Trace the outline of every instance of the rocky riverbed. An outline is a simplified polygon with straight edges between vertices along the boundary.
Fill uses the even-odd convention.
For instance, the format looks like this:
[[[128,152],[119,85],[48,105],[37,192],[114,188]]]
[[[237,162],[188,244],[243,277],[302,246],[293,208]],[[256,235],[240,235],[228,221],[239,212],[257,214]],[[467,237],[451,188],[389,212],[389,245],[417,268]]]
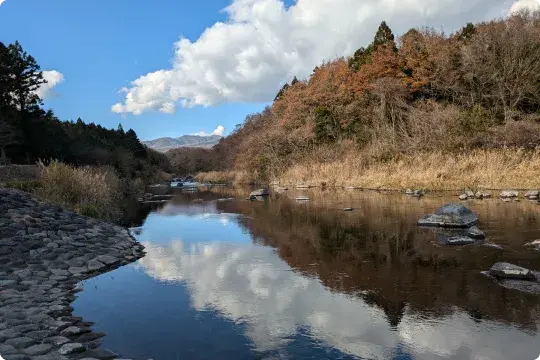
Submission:
[[[73,315],[70,304],[76,297],[79,282],[137,260],[144,255],[144,247],[131,237],[127,230],[117,226],[75,214],[58,206],[39,202],[26,193],[10,189],[0,189],[0,355],[6,360],[115,359],[119,356],[111,351],[98,349],[99,341],[105,334],[93,332],[91,328],[93,324]]]

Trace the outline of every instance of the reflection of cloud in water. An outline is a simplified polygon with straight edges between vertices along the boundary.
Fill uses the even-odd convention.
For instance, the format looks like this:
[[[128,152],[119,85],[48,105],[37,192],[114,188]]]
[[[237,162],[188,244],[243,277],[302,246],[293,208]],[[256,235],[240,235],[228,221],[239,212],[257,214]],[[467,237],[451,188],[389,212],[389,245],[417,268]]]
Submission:
[[[464,359],[505,359],[510,356],[525,359],[530,357],[538,342],[538,337],[530,336],[512,327],[503,327],[493,322],[474,323],[468,316],[458,313],[435,321],[406,314],[396,331],[392,331],[383,312],[366,304],[360,299],[343,294],[331,292],[315,279],[302,276],[296,273],[269,248],[252,245],[233,245],[213,243],[195,244],[186,249],[181,241],[172,241],[169,246],[160,246],[150,243],[144,243],[148,255],[139,261],[148,275],[157,279],[169,281],[186,281],[190,290],[194,308],[198,310],[214,309],[229,319],[247,324],[247,335],[253,342],[258,351],[276,350],[285,345],[288,338],[293,337],[299,328],[308,328],[312,336],[346,353],[370,359],[390,359],[398,344],[404,345],[406,352],[411,352],[419,359],[447,358]]]

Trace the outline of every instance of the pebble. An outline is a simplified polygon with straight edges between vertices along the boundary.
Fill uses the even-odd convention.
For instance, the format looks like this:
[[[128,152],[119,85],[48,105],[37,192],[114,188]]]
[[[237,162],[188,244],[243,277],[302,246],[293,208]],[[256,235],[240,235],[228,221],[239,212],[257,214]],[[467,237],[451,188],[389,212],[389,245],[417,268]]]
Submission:
[[[47,353],[52,349],[52,345],[48,344],[37,344],[39,345],[34,345],[24,350],[26,354],[31,355],[29,356],[42,355]]]

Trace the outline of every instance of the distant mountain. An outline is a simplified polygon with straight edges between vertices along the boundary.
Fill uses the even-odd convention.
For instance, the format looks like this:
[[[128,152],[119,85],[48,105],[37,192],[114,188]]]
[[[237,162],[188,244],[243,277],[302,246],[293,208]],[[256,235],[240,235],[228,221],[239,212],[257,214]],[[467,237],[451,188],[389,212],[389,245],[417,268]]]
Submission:
[[[215,135],[204,136],[194,135],[184,135],[176,138],[165,137],[147,141],[142,141],[143,144],[153,149],[161,152],[165,152],[169,150],[184,147],[196,147],[209,148],[217,144],[223,136]]]

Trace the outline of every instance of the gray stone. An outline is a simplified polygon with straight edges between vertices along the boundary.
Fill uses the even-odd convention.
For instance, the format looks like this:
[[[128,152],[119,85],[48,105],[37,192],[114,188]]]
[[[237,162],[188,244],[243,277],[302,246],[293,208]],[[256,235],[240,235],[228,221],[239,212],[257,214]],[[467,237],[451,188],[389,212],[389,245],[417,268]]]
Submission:
[[[98,255],[96,259],[101,262],[107,265],[112,265],[118,263],[120,260],[112,256],[108,255]]]
[[[41,355],[48,353],[52,348],[52,345],[48,344],[37,344],[25,349],[24,352],[30,356]]]
[[[17,282],[14,280],[0,280],[0,287],[3,287],[15,284]]]
[[[91,329],[87,327],[82,327],[70,326],[62,331],[61,334],[65,336],[69,336],[78,335],[92,331],[91,330]]]
[[[471,190],[470,189],[466,189],[464,194],[469,198],[474,198],[475,196],[474,192]]]
[[[508,263],[500,262],[493,265],[488,272],[488,274],[496,278],[505,279],[510,279],[529,280],[533,281],[537,280],[534,274],[531,270],[515,265]]]
[[[68,355],[76,353],[84,352],[86,349],[83,344],[77,343],[69,343],[62,345],[62,347],[57,351],[62,355]]]
[[[35,340],[27,337],[17,337],[15,338],[9,339],[5,341],[5,344],[12,345],[17,348],[25,348],[35,344]]]
[[[88,268],[84,267],[70,267],[69,270],[70,273],[74,275],[79,275],[84,274],[88,272]]]
[[[11,345],[5,344],[1,345],[0,346],[0,355],[10,355],[19,353],[19,351],[15,349],[15,347]]]
[[[82,358],[82,356],[90,358],[95,358],[103,360],[110,360],[114,359],[118,357],[118,354],[106,349],[102,350],[103,349],[91,349],[84,352],[81,356]]]
[[[524,197],[528,199],[535,200],[539,198],[540,196],[540,191],[538,190],[530,190],[532,191],[527,191],[524,195]]]
[[[13,354],[11,355],[6,355],[2,357],[6,360],[31,360],[31,359],[28,355],[22,354]]]
[[[255,196],[267,196],[269,195],[269,191],[266,189],[259,189],[254,191],[253,190],[250,194],[250,197]]]
[[[472,238],[479,239],[483,239],[485,238],[485,234],[479,228],[475,226],[472,226],[468,231],[468,236],[470,236]]]
[[[465,194],[461,194],[460,196],[459,194],[459,199],[462,200],[467,200],[468,198],[469,197]]]
[[[500,198],[514,198],[519,196],[519,192],[515,190],[505,190],[500,193]]]
[[[52,274],[54,274],[56,276],[69,276],[70,274],[71,273],[67,270],[59,269],[51,269]]]
[[[438,209],[435,213],[423,216],[418,222],[418,225],[423,226],[455,227],[460,228],[470,227],[478,222],[478,218],[476,214],[462,205],[458,204],[454,204],[447,204]]]
[[[107,267],[106,266],[106,265],[96,260],[92,260],[88,262],[88,270],[91,272],[99,271]]]
[[[537,249],[538,250],[540,250],[540,239],[533,241],[529,243],[525,244],[525,246],[529,247],[533,247]]]

